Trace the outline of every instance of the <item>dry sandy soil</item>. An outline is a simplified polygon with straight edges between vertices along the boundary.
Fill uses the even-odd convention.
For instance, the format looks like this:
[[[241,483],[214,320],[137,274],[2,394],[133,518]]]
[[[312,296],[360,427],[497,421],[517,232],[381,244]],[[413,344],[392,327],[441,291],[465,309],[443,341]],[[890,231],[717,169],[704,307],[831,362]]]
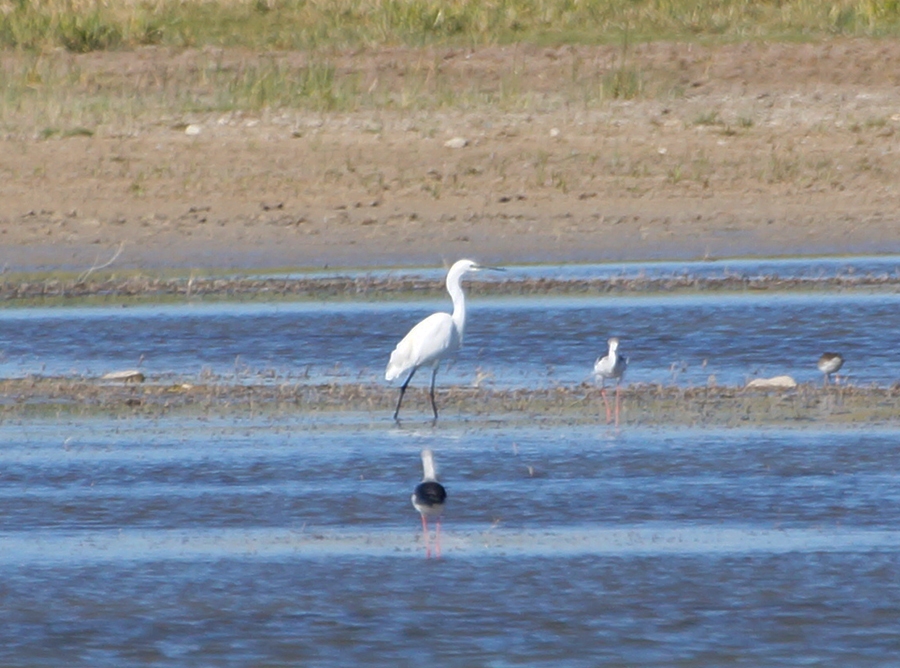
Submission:
[[[350,112],[268,111],[109,121],[87,136],[41,138],[40,129],[13,117],[0,141],[0,262],[6,270],[83,269],[106,259],[124,242],[115,267],[239,268],[439,264],[465,255],[497,263],[900,251],[900,42],[845,40],[814,44],[751,44],[708,47],[662,43],[635,47],[624,56],[614,47],[516,48],[435,51],[395,50],[340,55],[334,59],[338,76],[355,76],[365,91],[409,92],[413,75],[434,105],[391,106]],[[84,70],[152,80],[154,73],[190,68],[206,53],[147,50],[72,56]],[[640,80],[642,92],[631,99],[610,99],[608,84],[617,69]],[[257,54],[223,53],[218,58],[253,60]],[[445,145],[455,136],[467,140],[461,149]],[[276,54],[287,61],[302,54]]]

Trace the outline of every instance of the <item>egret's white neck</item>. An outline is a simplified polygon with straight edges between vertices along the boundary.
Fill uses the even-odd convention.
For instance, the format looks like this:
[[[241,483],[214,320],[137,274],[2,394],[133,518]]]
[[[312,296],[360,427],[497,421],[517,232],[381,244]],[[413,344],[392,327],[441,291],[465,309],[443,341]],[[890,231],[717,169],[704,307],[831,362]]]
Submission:
[[[423,477],[423,481],[436,481],[436,470],[432,451],[428,449],[422,451]]]
[[[458,331],[460,342],[462,341],[465,327],[466,317],[466,311],[465,296],[461,284],[462,275],[468,270],[465,266],[454,265],[451,269],[447,276],[446,283],[447,290],[452,299],[453,309],[451,317]]]

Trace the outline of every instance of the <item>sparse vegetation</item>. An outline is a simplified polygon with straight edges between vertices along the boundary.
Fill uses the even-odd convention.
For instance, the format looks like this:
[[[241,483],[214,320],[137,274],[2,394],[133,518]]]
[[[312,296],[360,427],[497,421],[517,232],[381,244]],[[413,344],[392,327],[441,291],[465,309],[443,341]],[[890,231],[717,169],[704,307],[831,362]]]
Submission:
[[[813,0],[785,0],[781,2],[754,2],[750,0],[723,0],[705,3],[694,0],[590,0],[554,2],[547,0],[453,0],[444,3],[433,0],[323,0],[314,3],[301,0],[147,0],[140,2],[111,2],[107,0],[7,0],[0,4],[0,46],[41,50],[58,46],[77,52],[155,44],[183,47],[217,46],[262,49],[309,49],[406,45],[475,45],[530,42],[540,44],[585,43],[616,43],[628,32],[637,41],[659,39],[735,41],[748,39],[799,38],[834,35],[894,35],[900,33],[900,4],[892,1],[852,0],[824,3]]]
[[[284,108],[343,112],[370,109],[498,108],[505,111],[543,109],[549,104],[600,105],[611,101],[681,97],[685,83],[675,73],[633,57],[634,46],[657,40],[720,42],[754,39],[811,39],[836,35],[900,35],[900,2],[845,1],[831,4],[800,0],[766,3],[732,0],[704,4],[689,0],[590,0],[555,2],[544,0],[455,0],[439,3],[432,0],[320,0],[154,0],[115,2],[101,0],[0,0],[0,130],[9,115],[33,118],[33,134],[50,127],[54,138],[94,132],[97,126],[118,120],[134,123],[146,115],[265,110]],[[393,80],[336,64],[349,48],[369,50],[395,46],[448,48],[509,43],[538,45],[607,44],[615,48],[612,60],[573,58],[568,75],[554,81],[553,99],[530,87],[515,59],[496,72],[496,80],[459,80],[459,74],[448,75],[439,55],[424,53],[418,64],[392,74]],[[133,74],[87,64],[71,54],[135,49],[147,44],[193,49],[196,55],[177,70],[166,66]],[[713,110],[697,117],[695,125],[724,125],[726,135],[734,132]],[[858,131],[886,123],[885,119],[872,119],[851,129]],[[737,119],[737,128],[748,129],[754,124],[750,118]]]
[[[722,124],[722,122],[717,111],[714,110],[705,112],[697,116],[694,120],[694,125],[701,126],[713,126]]]
[[[0,278],[0,310],[7,308],[95,305],[135,305],[149,303],[182,303],[191,299],[211,303],[222,301],[359,301],[405,301],[440,298],[444,293],[443,283],[416,277],[302,277],[281,278],[255,275],[235,276],[234,270],[140,270],[116,269],[115,264],[123,250],[124,244],[97,257],[95,264],[79,274],[64,271],[7,273]],[[776,275],[750,276],[725,273],[719,276],[701,276],[686,273],[668,277],[641,276],[586,279],[519,279],[471,284],[468,288],[473,295],[513,296],[607,296],[727,294],[765,291],[774,294],[816,294],[836,291],[893,294],[900,286],[900,277],[891,274],[847,273],[829,277],[783,277]]]
[[[265,191],[275,200],[343,201],[339,210],[273,220],[259,226],[313,239],[329,227],[360,225],[373,240],[425,201],[435,217],[458,214],[453,208],[470,197],[504,206],[484,214],[486,220],[521,221],[531,208],[548,207],[579,219],[564,234],[590,229],[594,220],[632,219],[610,213],[677,196],[734,203],[751,191],[759,198],[891,186],[897,158],[881,146],[900,126],[900,116],[885,83],[900,57],[893,41],[837,39],[820,44],[786,44],[783,40],[815,40],[833,35],[900,35],[895,6],[846,2],[831,5],[787,0],[781,3],[594,0],[575,2],[372,0],[341,4],[334,0],[122,0],[0,0],[0,133],[25,157],[4,162],[4,174],[23,192],[39,192],[83,165],[62,166],[54,152],[87,152],[92,158],[80,175],[111,191],[106,200],[141,209],[139,235],[160,226],[156,202],[210,198],[221,189],[249,201]],[[68,204],[30,224],[29,243],[37,239],[108,238],[123,231],[104,222],[95,228],[64,212],[81,207]],[[396,215],[379,208],[382,196],[410,203]],[[456,134],[469,140],[464,151],[441,150]],[[231,161],[231,150],[265,157],[257,163]],[[257,222],[250,209],[240,212],[241,221]],[[29,203],[19,209],[43,211]]]
[[[113,383],[89,376],[36,376],[0,380],[0,394],[16,398],[1,407],[4,417],[20,419],[57,419],[61,416],[168,416],[222,416],[231,419],[244,413],[306,415],[343,411],[384,413],[392,407],[392,396],[380,385],[352,381],[311,384],[273,370],[242,368],[243,383],[204,369],[195,382],[186,383],[178,376],[162,374],[152,378],[152,382],[135,384]],[[896,424],[900,397],[894,388],[843,386],[837,391],[806,383],[789,393],[747,391],[739,387],[684,387],[656,384],[632,384],[621,391],[631,407],[628,424],[705,426],[792,425],[811,423],[842,425]],[[470,426],[487,417],[493,426],[499,420],[527,419],[530,424],[596,424],[599,387],[586,385],[523,389],[459,386],[440,389],[441,403],[466,415]],[[833,405],[837,395],[841,410],[822,409]],[[414,396],[409,402],[422,401]]]
[[[603,76],[602,89],[603,97],[609,99],[633,99],[639,97],[644,89],[644,83],[640,69],[623,65],[610,71]]]

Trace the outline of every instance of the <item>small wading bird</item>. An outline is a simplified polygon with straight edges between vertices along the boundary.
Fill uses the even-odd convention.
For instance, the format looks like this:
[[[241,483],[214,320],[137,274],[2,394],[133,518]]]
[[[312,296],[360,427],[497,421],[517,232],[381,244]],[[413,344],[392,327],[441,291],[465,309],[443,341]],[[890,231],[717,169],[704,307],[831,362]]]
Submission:
[[[606,396],[605,387],[605,379],[616,379],[615,425],[619,426],[619,384],[627,367],[627,358],[618,354],[619,339],[615,337],[608,339],[609,350],[607,355],[597,359],[594,366],[594,376],[601,379],[601,393],[606,407],[607,419],[607,425],[612,421],[610,406]]]
[[[844,360],[842,356],[838,353],[825,352],[819,359],[817,365],[818,369],[824,374],[824,386],[828,385],[831,374],[835,373],[842,367]]]
[[[462,344],[466,322],[466,311],[465,296],[461,286],[461,279],[465,273],[486,269],[497,271],[502,269],[481,266],[472,260],[462,259],[453,264],[448,273],[446,280],[446,288],[451,297],[453,306],[452,314],[442,312],[434,313],[416,324],[398,344],[392,353],[386,369],[385,377],[387,381],[391,381],[409,372],[402,385],[393,418],[397,422],[404,394],[415,372],[421,367],[432,367],[430,396],[435,422],[438,416],[434,393],[436,375],[441,361],[459,349]]]
[[[433,455],[431,449],[424,449],[421,454],[423,469],[423,481],[415,487],[411,498],[412,504],[422,517],[423,536],[426,550],[426,557],[430,558],[431,552],[427,517],[436,518],[435,549],[435,556],[439,559],[441,553],[440,544],[440,537],[441,517],[447,496],[445,488],[436,479],[436,472]]]

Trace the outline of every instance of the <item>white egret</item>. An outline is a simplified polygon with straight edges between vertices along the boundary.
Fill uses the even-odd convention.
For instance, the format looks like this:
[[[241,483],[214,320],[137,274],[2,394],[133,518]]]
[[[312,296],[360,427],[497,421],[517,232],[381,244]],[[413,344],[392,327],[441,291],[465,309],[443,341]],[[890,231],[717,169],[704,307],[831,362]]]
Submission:
[[[432,367],[430,396],[435,422],[438,416],[434,395],[435,379],[441,361],[459,349],[463,341],[466,319],[465,296],[461,286],[462,276],[467,272],[485,269],[500,270],[494,268],[481,266],[472,260],[462,259],[453,264],[447,275],[446,286],[452,300],[453,308],[452,314],[442,312],[434,313],[416,324],[398,344],[392,353],[386,369],[385,377],[387,381],[391,381],[409,372],[400,389],[400,393],[393,418],[397,421],[404,394],[415,372],[421,367]]]
[[[627,358],[618,353],[619,340],[615,336],[608,340],[609,351],[607,355],[597,359],[594,366],[594,375],[601,379],[601,393],[606,407],[607,419],[607,424],[612,421],[611,413],[605,390],[605,381],[610,378],[616,380],[615,426],[619,425],[619,385],[627,367]]]
[[[423,481],[415,487],[411,498],[412,504],[422,517],[423,534],[426,550],[426,557],[431,557],[430,540],[427,518],[431,517],[436,518],[435,551],[435,556],[440,559],[440,522],[447,496],[445,488],[436,479],[436,470],[434,462],[433,453],[430,449],[424,449],[421,454],[423,469]]]
[[[824,374],[824,385],[828,385],[831,373],[836,373],[842,366],[844,361],[843,357],[838,353],[825,352],[819,359],[817,365],[818,369]]]

